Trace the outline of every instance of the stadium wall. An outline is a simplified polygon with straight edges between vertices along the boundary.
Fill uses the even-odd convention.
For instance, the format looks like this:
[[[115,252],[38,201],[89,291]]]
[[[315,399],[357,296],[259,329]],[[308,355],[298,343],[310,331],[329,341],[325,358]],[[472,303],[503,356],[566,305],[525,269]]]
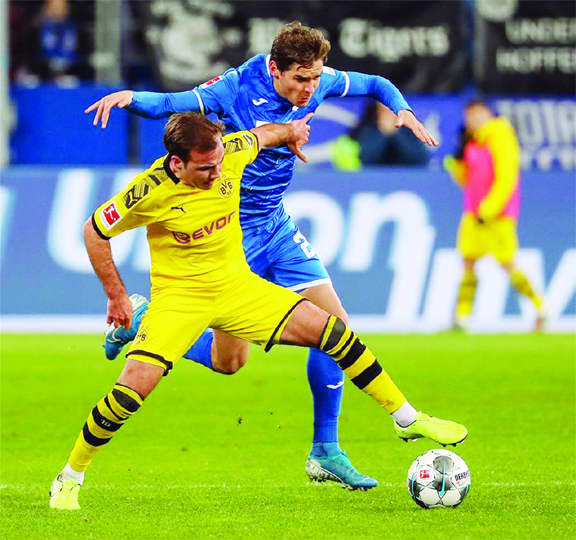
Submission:
[[[444,172],[428,170],[377,169],[348,175],[319,167],[297,173],[286,199],[287,208],[311,243],[302,247],[304,251],[316,250],[325,262],[356,330],[370,332],[433,332],[450,327],[462,266],[454,247],[461,208],[461,194]],[[126,184],[140,169],[104,167],[88,168],[13,167],[2,172],[0,195],[1,330],[5,332],[40,331],[102,331],[105,327],[106,298],[85,254],[81,227],[94,208]],[[576,331],[576,227],[574,217],[574,174],[557,172],[523,174],[522,211],[519,232],[522,247],[517,260],[547,298],[550,331],[571,332]],[[472,330],[490,332],[529,331],[535,316],[530,304],[512,294],[505,275],[493,260],[486,259],[478,266],[479,285]],[[147,294],[149,289],[148,271],[150,259],[144,230],[130,232],[112,240],[114,256],[128,290]]]

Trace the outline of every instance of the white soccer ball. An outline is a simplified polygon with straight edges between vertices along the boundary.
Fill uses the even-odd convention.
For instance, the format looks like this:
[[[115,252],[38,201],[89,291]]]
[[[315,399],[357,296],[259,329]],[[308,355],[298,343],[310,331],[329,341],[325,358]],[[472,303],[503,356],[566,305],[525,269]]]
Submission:
[[[461,504],[468,494],[470,487],[470,471],[464,460],[454,453],[443,449],[435,449],[426,452],[417,458],[412,464],[408,472],[407,481],[408,490],[414,501],[420,506],[427,509],[437,507],[455,507]]]

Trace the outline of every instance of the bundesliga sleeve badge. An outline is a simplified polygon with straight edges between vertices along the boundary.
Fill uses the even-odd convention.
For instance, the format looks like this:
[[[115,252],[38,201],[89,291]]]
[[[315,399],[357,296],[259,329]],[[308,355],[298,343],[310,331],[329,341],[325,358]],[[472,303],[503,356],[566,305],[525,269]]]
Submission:
[[[108,231],[109,229],[122,219],[122,216],[118,210],[115,203],[113,202],[106,207],[100,211],[99,216],[103,225],[104,225]]]

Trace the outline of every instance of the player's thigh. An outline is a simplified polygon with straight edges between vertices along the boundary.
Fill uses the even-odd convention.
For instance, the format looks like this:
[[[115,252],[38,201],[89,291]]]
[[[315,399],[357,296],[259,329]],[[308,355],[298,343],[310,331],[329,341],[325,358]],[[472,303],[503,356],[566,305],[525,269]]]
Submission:
[[[216,315],[210,326],[215,329],[252,343],[260,345],[267,349],[277,342],[291,314],[298,303],[305,301],[300,295],[271,283],[266,280],[247,270],[245,275],[240,276],[232,287],[219,297]]]
[[[346,323],[348,322],[348,317],[336,292],[331,282],[315,286],[302,291],[300,294],[307,298],[314,304],[330,314],[338,317]]]
[[[188,289],[167,288],[153,290],[150,303],[146,312],[143,317],[136,337],[132,343],[126,357],[141,362],[161,367],[167,372],[177,363],[184,354],[210,324],[214,305],[214,297],[203,291],[193,291]]]
[[[291,315],[278,341],[284,344],[292,344],[301,346],[317,348],[320,343],[322,335],[328,321],[329,314],[325,311],[310,302],[303,302],[297,306]]]
[[[517,225],[515,220],[507,217],[502,217],[492,223],[490,238],[490,251],[500,264],[507,265],[511,263],[515,258],[518,248]]]
[[[486,225],[478,223],[477,218],[471,213],[466,212],[462,216],[458,230],[457,239],[457,248],[459,252],[464,259],[479,259],[488,253],[488,247],[486,241]]]
[[[246,364],[249,356],[249,342],[218,330],[214,330],[214,337],[212,349],[212,365],[215,370],[221,373],[228,374],[232,374],[236,372]]]

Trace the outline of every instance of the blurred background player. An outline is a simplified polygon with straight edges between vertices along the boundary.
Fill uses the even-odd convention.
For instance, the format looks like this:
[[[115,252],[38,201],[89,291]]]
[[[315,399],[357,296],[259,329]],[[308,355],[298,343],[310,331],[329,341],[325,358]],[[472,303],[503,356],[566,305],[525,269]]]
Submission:
[[[364,166],[390,165],[394,166],[424,166],[428,164],[430,157],[429,149],[409,130],[396,128],[397,117],[388,107],[378,102],[374,102],[367,105],[360,123],[347,134],[342,136],[334,143],[332,151],[332,163],[335,168],[346,171],[358,171]]]
[[[457,247],[464,260],[464,271],[458,294],[455,316],[455,327],[467,328],[472,311],[477,284],[475,265],[477,260],[489,254],[493,255],[507,273],[512,284],[519,293],[529,298],[535,306],[537,314],[535,329],[541,329],[544,321],[543,300],[536,292],[525,274],[515,266],[514,261],[518,248],[517,225],[520,207],[520,148],[514,128],[506,118],[494,116],[490,108],[483,101],[473,101],[466,106],[461,148],[457,155],[445,158],[445,166],[454,180],[464,190],[464,211],[458,231]]]
[[[317,109],[324,100],[332,96],[364,96],[376,98],[395,113],[395,128],[406,126],[425,144],[438,144],[417,119],[399,91],[390,81],[381,77],[337,70],[325,66],[330,44],[319,30],[294,22],[283,26],[273,42],[270,55],[256,55],[237,69],[232,69],[190,91],[164,94],[160,93],[121,91],[106,96],[88,108],[86,112],[96,111],[94,125],[101,121],[103,129],[107,125],[112,108],[117,106],[147,118],[162,118],[176,112],[198,111],[204,114],[214,113],[224,121],[229,132],[247,129],[269,122],[283,123],[302,118]],[[252,270],[265,279],[302,294],[318,306],[347,322],[347,315],[318,256],[284,209],[282,198],[292,179],[296,154],[306,159],[299,150],[285,146],[274,149],[265,149],[243,174],[240,209],[244,250]],[[338,444],[338,427],[344,379],[342,373],[326,353],[313,349],[309,352],[308,377],[314,400],[314,425],[313,446],[305,469],[311,479],[339,481],[352,488],[373,488],[378,482],[358,472]],[[185,356],[218,372],[234,373],[244,365],[248,344],[207,330]],[[135,305],[135,327],[129,331],[111,329],[106,341],[107,357],[115,357],[126,343],[134,338],[140,318],[145,311],[145,301],[140,297]],[[213,361],[213,351],[220,347],[217,366]]]

